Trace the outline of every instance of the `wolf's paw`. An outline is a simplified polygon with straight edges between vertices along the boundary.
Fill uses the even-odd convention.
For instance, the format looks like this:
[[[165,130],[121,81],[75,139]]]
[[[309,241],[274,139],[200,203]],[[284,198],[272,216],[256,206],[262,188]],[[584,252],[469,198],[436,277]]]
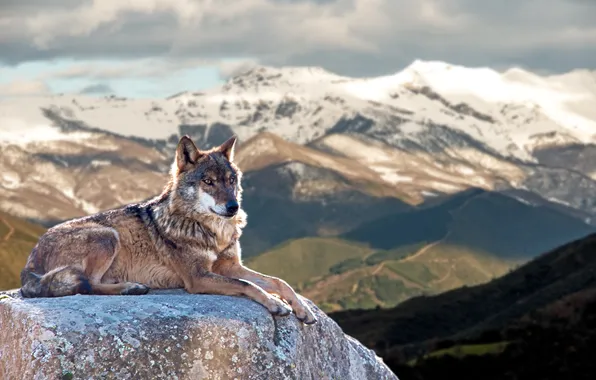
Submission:
[[[295,305],[295,312],[297,319],[298,319],[305,324],[309,325],[313,324],[317,322],[317,318],[316,317],[310,308],[302,301],[300,301],[298,305]]]
[[[150,289],[146,286],[142,284],[138,283],[128,283],[126,288],[122,290],[120,294],[123,295],[143,295],[148,293]]]
[[[265,305],[272,315],[283,316],[287,316],[292,312],[292,308],[287,304],[278,298],[273,296],[269,296]]]

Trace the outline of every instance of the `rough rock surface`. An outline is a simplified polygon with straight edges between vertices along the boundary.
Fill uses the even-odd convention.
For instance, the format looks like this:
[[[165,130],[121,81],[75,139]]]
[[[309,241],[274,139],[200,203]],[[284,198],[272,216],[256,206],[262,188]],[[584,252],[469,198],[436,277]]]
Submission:
[[[161,291],[142,296],[87,296],[81,295],[48,299],[22,299],[17,291],[0,293],[0,379],[166,379],[334,379],[343,380],[398,379],[373,352],[342,332],[339,326],[313,305],[320,323],[309,326],[301,324],[293,314],[287,317],[273,317],[260,305],[246,298],[214,295],[191,295],[181,291]]]

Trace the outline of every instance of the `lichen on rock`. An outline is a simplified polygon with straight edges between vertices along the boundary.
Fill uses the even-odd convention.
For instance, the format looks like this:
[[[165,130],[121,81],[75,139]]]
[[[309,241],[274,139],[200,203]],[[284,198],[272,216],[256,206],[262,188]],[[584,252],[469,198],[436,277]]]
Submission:
[[[155,291],[143,296],[96,296],[80,295],[56,298],[22,299],[17,291],[0,293],[0,379],[99,379],[103,378],[132,379],[338,379],[398,379],[373,352],[342,332],[339,326],[311,303],[319,322],[313,325],[304,325],[293,315],[285,317],[272,317],[264,307],[246,298],[214,295],[192,295],[181,290]]]

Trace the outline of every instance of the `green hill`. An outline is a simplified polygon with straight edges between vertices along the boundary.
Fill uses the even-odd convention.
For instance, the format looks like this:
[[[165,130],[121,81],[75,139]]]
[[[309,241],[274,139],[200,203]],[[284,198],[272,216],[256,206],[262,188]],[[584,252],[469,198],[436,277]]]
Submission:
[[[317,302],[325,311],[393,306],[413,296],[436,294],[456,288],[481,284],[498,277],[542,252],[591,232],[594,228],[567,214],[544,206],[532,206],[510,197],[481,190],[471,190],[453,196],[429,206],[380,218],[355,229],[339,238],[306,238],[291,240],[278,246],[259,256],[247,259],[247,265],[256,270],[285,279],[305,296]]]
[[[460,247],[444,244],[424,244],[401,247],[391,250],[376,250],[364,245],[334,238],[302,238],[285,243],[270,251],[246,261],[246,265],[253,269],[285,279],[303,295],[313,300],[325,311],[360,308],[389,307],[417,295],[439,293],[456,287],[486,282],[507,272],[516,263]]]
[[[250,266],[266,273],[273,273],[300,289],[319,280],[328,275],[334,266],[343,261],[365,257],[372,252],[370,248],[359,244],[355,244],[332,238],[303,238],[287,242],[270,251],[248,260]]]
[[[29,253],[36,243],[38,238],[45,230],[45,228],[18,218],[13,217],[5,213],[0,212],[0,290],[12,289],[20,287],[20,273],[26,262]]]

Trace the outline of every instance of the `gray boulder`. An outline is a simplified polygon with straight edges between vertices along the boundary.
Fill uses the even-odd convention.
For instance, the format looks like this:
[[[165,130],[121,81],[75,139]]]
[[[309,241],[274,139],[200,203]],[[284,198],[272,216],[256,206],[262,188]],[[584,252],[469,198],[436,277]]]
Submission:
[[[398,379],[373,352],[342,332],[339,326],[311,303],[319,322],[311,326],[301,324],[293,314],[287,317],[272,317],[263,306],[245,298],[213,295],[193,295],[178,290],[154,292],[143,296],[94,296],[80,295],[58,298],[22,299],[18,291],[0,292],[0,379],[214,379],[341,379]]]

